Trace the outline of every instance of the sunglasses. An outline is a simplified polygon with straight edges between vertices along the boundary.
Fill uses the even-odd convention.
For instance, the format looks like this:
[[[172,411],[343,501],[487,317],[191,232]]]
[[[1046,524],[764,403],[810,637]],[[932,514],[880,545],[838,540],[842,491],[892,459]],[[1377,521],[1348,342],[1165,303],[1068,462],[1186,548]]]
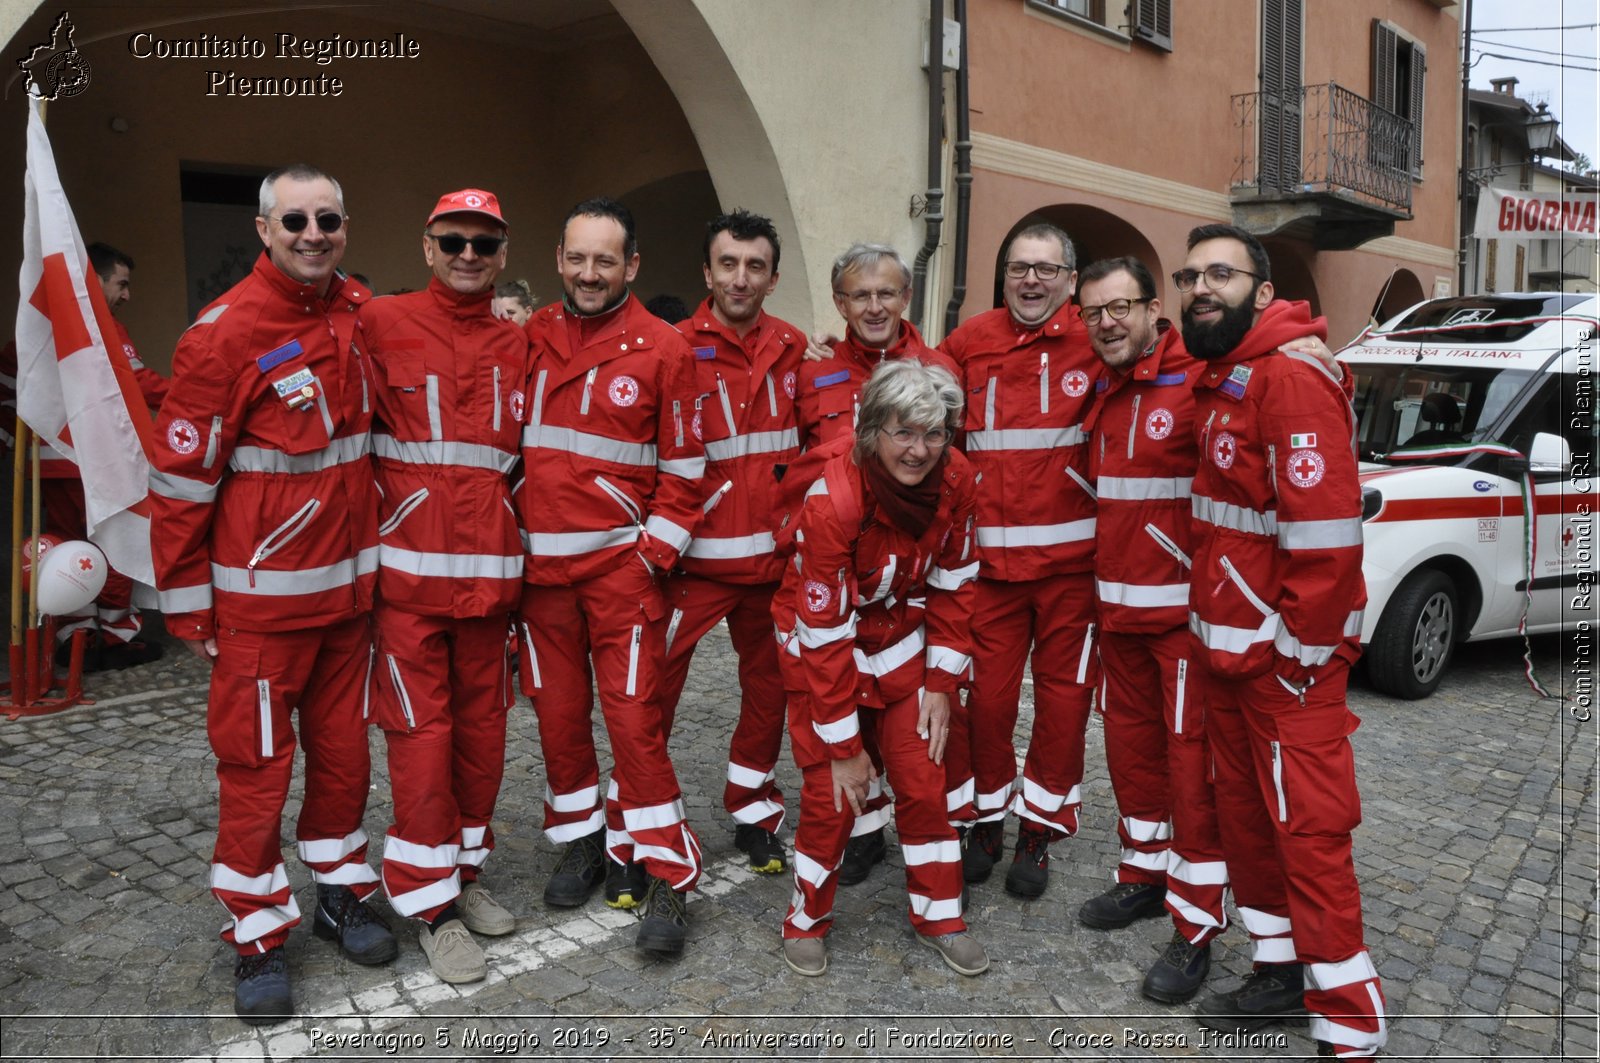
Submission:
[[[484,258],[491,257],[497,253],[506,241],[506,237],[500,236],[480,235],[469,238],[458,234],[440,234],[424,233],[429,238],[434,240],[440,251],[447,255],[455,256],[461,254],[469,244],[477,257]]]
[[[288,212],[275,219],[288,232],[298,234],[307,228],[311,219],[305,212]],[[341,214],[331,211],[315,214],[315,221],[318,229],[325,234],[337,232],[342,226],[345,219]]]

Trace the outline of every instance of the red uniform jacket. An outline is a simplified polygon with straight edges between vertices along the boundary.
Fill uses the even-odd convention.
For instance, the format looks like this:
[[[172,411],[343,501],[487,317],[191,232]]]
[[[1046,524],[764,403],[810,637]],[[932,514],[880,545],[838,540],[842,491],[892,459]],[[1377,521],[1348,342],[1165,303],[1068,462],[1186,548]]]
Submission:
[[[528,344],[525,332],[491,314],[492,291],[462,296],[434,278],[425,291],[378,299],[363,308],[361,319],[373,368],[376,414],[372,439],[381,501],[379,590],[385,602],[423,615],[482,617],[511,611],[519,600],[524,572],[524,556],[507,475],[517,458],[527,374]]]
[[[1087,486],[1089,466],[1084,423],[1104,366],[1088,344],[1086,328],[1069,303],[1036,329],[1021,328],[1003,307],[972,317],[943,341],[942,348],[960,365],[966,394],[965,434],[962,448],[980,473],[977,540],[984,579],[1024,581],[1093,569],[1096,506]]]
[[[1206,364],[1195,389],[1199,464],[1193,485],[1194,547],[1190,601],[1191,629],[1205,649],[1213,672],[1226,677],[1254,677],[1271,671],[1298,685],[1337,654],[1352,662],[1358,656],[1363,604],[1361,500],[1355,449],[1356,419],[1339,383],[1312,357],[1278,353],[1278,345],[1304,335],[1326,336],[1326,321],[1310,319],[1308,303],[1275,301],[1232,354]]]
[[[787,684],[810,692],[811,726],[837,760],[860,753],[858,707],[877,708],[925,689],[955,694],[969,672],[977,564],[973,539],[975,488],[973,466],[952,449],[944,466],[940,502],[929,531],[919,540],[878,517],[876,505],[849,453],[833,458],[809,492],[801,512],[794,564],[787,566],[771,610],[787,652],[782,659]],[[858,500],[859,528],[842,527],[837,506],[828,496],[829,481],[845,484]]]
[[[157,418],[151,484],[152,554],[162,610],[173,633],[187,639],[210,638],[216,625],[258,631],[308,628],[346,620],[370,610],[377,566],[377,504],[369,448],[371,395],[367,364],[357,326],[357,311],[370,295],[355,283],[336,276],[326,299],[282,272],[262,253],[250,274],[204,310],[176,347],[172,386]]]
[[[1191,488],[1197,462],[1193,386],[1205,364],[1186,353],[1179,330],[1162,321],[1163,331],[1153,350],[1126,371],[1107,370],[1097,387],[1101,394],[1089,419],[1092,479],[1098,496],[1095,569],[1100,624],[1105,631],[1126,633],[1162,633],[1188,625],[1189,572],[1184,559],[1191,555]]]
[[[697,398],[691,424],[695,436],[703,441],[707,461],[704,488],[709,492],[701,518],[679,563],[687,573],[738,584],[761,584],[779,580],[784,562],[774,554],[774,529],[782,508],[774,465],[791,463],[799,451],[795,394],[806,338],[798,328],[763,313],[743,341],[715,318],[709,299],[678,327],[693,349]]]
[[[691,426],[696,398],[691,352],[682,337],[629,294],[622,305],[600,319],[582,320],[584,340],[575,342],[576,327],[562,303],[541,308],[527,322],[532,362],[527,415],[522,440],[526,476],[516,495],[529,560],[525,579],[535,585],[565,585],[595,576],[637,552],[659,569],[673,566],[701,517],[704,451]]]
[[[940,351],[927,347],[918,331],[909,321],[902,320],[897,341],[887,349],[870,348],[863,345],[850,333],[833,345],[834,358],[804,362],[799,370],[798,386],[799,421],[802,449],[810,449],[844,435],[853,435],[861,394],[872,371],[882,360],[914,357],[926,364],[938,365],[951,373],[959,384],[960,376],[956,364]]]

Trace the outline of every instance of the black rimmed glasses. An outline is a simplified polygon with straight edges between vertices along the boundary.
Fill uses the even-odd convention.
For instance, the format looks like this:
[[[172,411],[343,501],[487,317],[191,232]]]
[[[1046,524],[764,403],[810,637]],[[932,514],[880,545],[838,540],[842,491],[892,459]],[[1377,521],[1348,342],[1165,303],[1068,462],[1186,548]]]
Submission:
[[[453,256],[461,254],[469,244],[477,257],[486,258],[496,255],[507,240],[505,236],[478,235],[469,238],[459,234],[442,234],[424,233],[427,237],[435,242],[440,251],[447,255]]]
[[[1208,266],[1202,271],[1190,268],[1180,269],[1171,275],[1178,292],[1186,293],[1194,289],[1200,277],[1204,276],[1208,288],[1213,291],[1220,291],[1228,285],[1235,274],[1241,274],[1261,281],[1260,275],[1224,264],[1215,263]]]
[[[1028,262],[1017,260],[1009,260],[1004,263],[1004,271],[1007,277],[1018,279],[1025,277],[1031,269],[1040,281],[1049,281],[1054,279],[1064,270],[1070,268],[1063,264],[1046,262]]]
[[[306,230],[312,219],[305,212],[291,211],[271,220],[277,221],[287,232],[298,234]],[[346,220],[344,216],[334,211],[316,213],[315,222],[319,231],[325,234],[329,234],[339,231]],[[268,219],[273,217],[267,214]]]
[[[1104,316],[1116,321],[1125,320],[1135,305],[1150,302],[1150,298],[1142,297],[1135,299],[1120,299],[1094,306],[1085,306],[1080,308],[1079,313],[1085,324],[1092,327],[1099,325]]]

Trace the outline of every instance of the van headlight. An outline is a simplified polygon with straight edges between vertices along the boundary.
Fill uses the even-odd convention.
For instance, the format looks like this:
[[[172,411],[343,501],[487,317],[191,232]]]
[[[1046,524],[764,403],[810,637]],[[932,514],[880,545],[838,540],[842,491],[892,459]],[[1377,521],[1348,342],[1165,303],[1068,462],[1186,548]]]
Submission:
[[[1362,513],[1361,518],[1363,522],[1369,521],[1376,516],[1383,506],[1383,498],[1380,491],[1376,487],[1362,486]]]

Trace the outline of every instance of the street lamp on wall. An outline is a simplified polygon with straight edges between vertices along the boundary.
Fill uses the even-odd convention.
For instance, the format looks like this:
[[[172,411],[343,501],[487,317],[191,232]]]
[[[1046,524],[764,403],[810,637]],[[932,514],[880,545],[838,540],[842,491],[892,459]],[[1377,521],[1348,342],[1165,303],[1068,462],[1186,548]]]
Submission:
[[[1535,163],[1554,146],[1556,139],[1556,130],[1560,122],[1555,116],[1548,113],[1547,104],[1541,103],[1535,113],[1529,117],[1524,124],[1529,150]]]

